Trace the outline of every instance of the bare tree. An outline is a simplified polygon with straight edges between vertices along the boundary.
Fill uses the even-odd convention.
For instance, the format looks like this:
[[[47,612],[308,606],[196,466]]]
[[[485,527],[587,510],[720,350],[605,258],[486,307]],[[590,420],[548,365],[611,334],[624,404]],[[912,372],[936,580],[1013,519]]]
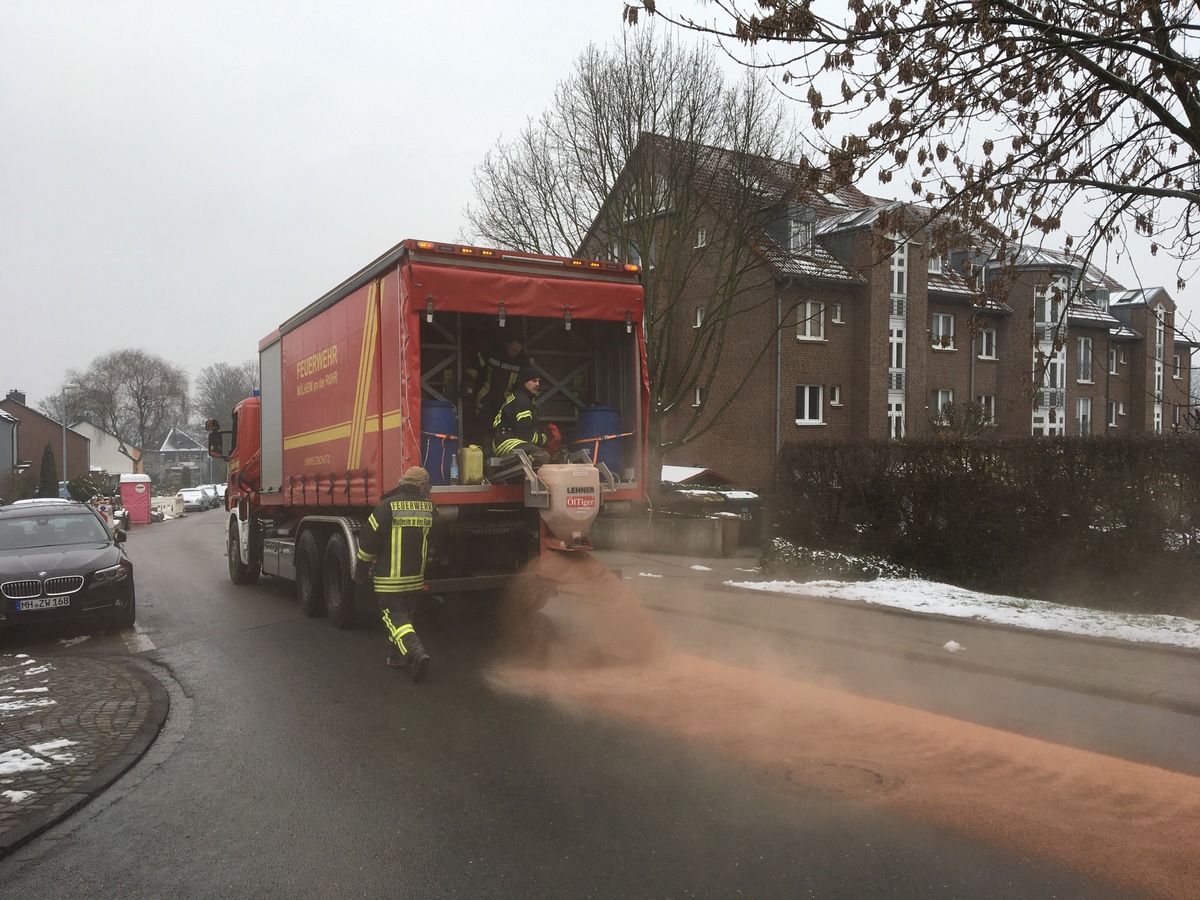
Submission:
[[[71,392],[68,403],[75,418],[86,418],[116,435],[123,441],[143,450],[153,449],[171,427],[187,421],[188,406],[188,378],[184,370],[159,357],[139,349],[124,349],[110,352],[95,359],[86,370],[68,370],[67,381],[80,386]]]
[[[192,408],[200,419],[217,419],[227,427],[231,410],[238,402],[247,397],[258,387],[259,370],[257,360],[250,360],[237,365],[217,363],[202,369],[196,379]]]
[[[1200,249],[1200,68],[1193,45],[1200,22],[1197,4],[1176,0],[1137,0],[1120,4],[1088,0],[1068,4],[1010,0],[849,0],[845,18],[824,18],[813,2],[713,0],[714,18],[702,22],[670,11],[668,1],[627,2],[624,19],[635,24],[642,11],[719,39],[729,48],[741,43],[773,58],[748,64],[778,71],[782,88],[809,106],[834,175],[849,184],[874,169],[882,182],[903,182],[932,212],[980,234],[997,225],[1007,241],[1039,242],[1071,221],[1071,211],[1086,215],[1084,224],[1063,235],[1061,249],[1087,258],[1126,253],[1131,233],[1149,239],[1151,252],[1163,251],[1177,258],[1177,286],[1184,287],[1186,262]]]
[[[473,173],[476,204],[466,210],[474,236],[497,245],[533,252],[610,258],[642,264],[646,303],[646,334],[653,399],[651,443],[655,449],[687,443],[717,422],[724,405],[695,406],[684,402],[713,381],[725,332],[745,309],[744,298],[773,277],[760,252],[764,211],[777,206],[795,189],[794,168],[778,161],[794,160],[798,137],[784,104],[766,81],[749,73],[739,84],[728,85],[712,49],[684,47],[647,29],[636,29],[605,50],[590,46],[579,58],[571,75],[558,85],[551,105],[538,119],[529,121],[514,141],[498,143]],[[662,432],[662,416],[680,408],[691,412],[668,436]],[[697,234],[703,228],[712,253],[696,254]],[[692,327],[697,304],[703,320]]]

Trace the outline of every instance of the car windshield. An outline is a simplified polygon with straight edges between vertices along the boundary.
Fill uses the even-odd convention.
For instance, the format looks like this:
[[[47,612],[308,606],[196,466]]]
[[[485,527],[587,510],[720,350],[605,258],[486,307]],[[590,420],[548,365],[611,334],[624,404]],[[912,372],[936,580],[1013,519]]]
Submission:
[[[108,541],[108,534],[102,523],[90,511],[55,515],[31,510],[28,515],[5,518],[0,524],[0,550],[64,546],[80,544],[89,544]]]

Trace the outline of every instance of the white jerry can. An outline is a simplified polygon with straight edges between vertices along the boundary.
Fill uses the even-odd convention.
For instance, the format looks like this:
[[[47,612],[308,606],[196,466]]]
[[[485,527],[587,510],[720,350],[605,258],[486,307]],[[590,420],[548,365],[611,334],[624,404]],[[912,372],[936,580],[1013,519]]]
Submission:
[[[550,494],[550,506],[539,511],[550,532],[558,539],[569,545],[585,544],[588,531],[599,510],[600,498],[600,482],[599,471],[591,464],[545,464],[536,473],[546,485]]]

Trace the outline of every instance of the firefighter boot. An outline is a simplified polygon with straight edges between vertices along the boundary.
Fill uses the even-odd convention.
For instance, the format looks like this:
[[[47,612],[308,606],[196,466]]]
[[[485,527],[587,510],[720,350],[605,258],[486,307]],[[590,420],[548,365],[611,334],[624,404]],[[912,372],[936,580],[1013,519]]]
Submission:
[[[407,640],[408,650],[406,661],[413,682],[422,682],[428,677],[431,660],[417,635],[414,633],[409,635]]]

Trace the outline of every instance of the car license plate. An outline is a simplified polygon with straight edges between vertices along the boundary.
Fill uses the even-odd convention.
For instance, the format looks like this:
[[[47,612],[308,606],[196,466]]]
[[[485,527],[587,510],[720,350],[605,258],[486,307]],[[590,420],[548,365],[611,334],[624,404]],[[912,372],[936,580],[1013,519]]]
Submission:
[[[18,611],[29,611],[70,606],[70,597],[44,597],[18,601],[16,605]]]

